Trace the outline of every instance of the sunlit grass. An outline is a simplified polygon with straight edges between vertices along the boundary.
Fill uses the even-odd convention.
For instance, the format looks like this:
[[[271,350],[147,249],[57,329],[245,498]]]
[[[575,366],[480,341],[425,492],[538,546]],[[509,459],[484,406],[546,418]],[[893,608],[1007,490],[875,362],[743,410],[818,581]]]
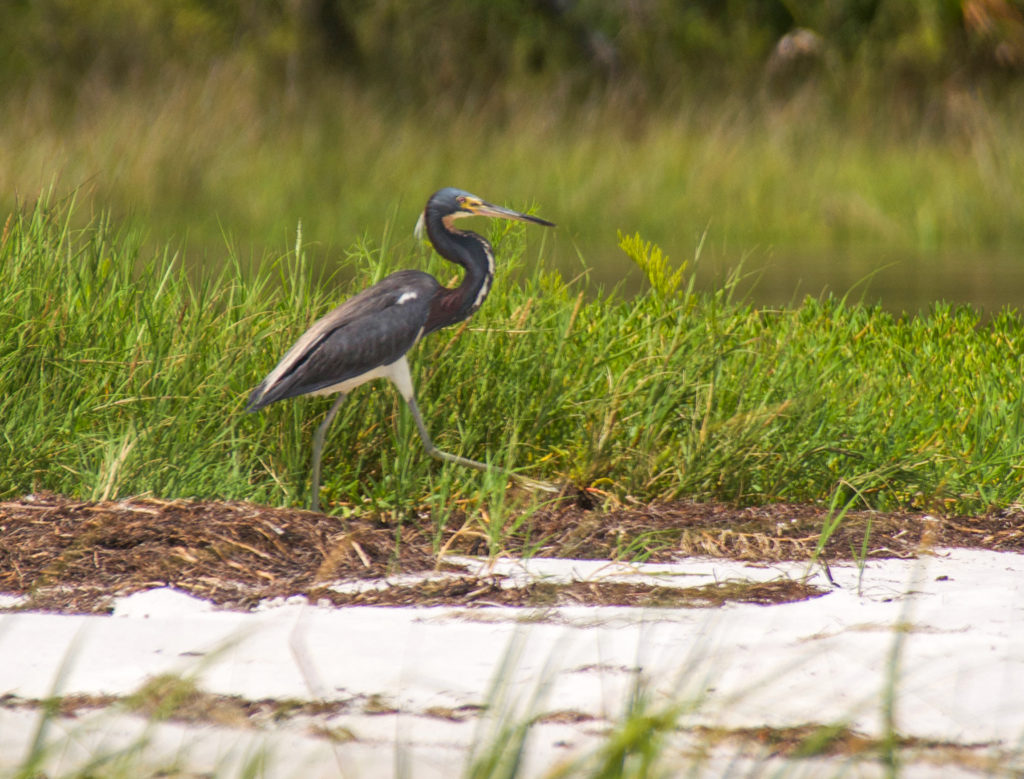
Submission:
[[[858,507],[970,510],[1018,502],[1024,486],[1024,407],[1019,390],[1024,324],[1016,313],[1005,312],[983,326],[974,310],[938,305],[925,317],[902,318],[835,299],[808,299],[793,310],[759,310],[733,300],[728,285],[712,293],[649,294],[633,300],[583,295],[582,285],[553,272],[522,225],[491,232],[504,273],[519,269],[520,282],[501,281],[474,319],[428,338],[411,357],[424,416],[440,448],[548,480],[598,485],[614,494],[644,499],[697,498],[738,502],[815,501]],[[67,205],[44,205],[8,219],[0,251],[0,420],[6,456],[0,459],[0,495],[14,497],[37,489],[94,499],[143,494],[253,500],[260,503],[303,505],[307,502],[310,435],[330,401],[314,398],[279,403],[254,416],[242,415],[245,395],[311,321],[357,288],[398,267],[425,267],[449,284],[458,276],[449,264],[408,244],[362,242],[349,252],[353,285],[338,285],[312,271],[301,247],[249,267],[227,250],[210,269],[187,273],[168,250],[145,253],[138,235],[98,218],[79,230]],[[485,508],[494,516],[487,532],[491,548],[500,549],[504,523],[521,509],[504,502],[504,480],[432,461],[418,444],[412,422],[394,390],[380,381],[353,394],[332,427],[325,450],[323,504],[346,500],[404,514],[427,504],[439,512]]]

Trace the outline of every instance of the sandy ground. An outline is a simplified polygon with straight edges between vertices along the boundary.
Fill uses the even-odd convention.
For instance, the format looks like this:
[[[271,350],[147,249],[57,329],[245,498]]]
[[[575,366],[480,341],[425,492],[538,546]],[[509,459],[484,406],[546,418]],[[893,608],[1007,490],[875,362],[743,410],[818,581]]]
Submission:
[[[532,719],[523,776],[542,776],[558,766],[584,766],[622,715],[639,684],[654,712],[680,706],[661,758],[671,774],[685,770],[697,775],[884,776],[877,743],[888,733],[884,701],[895,690],[894,724],[901,738],[902,777],[1024,775],[1024,555],[1015,552],[940,548],[916,558],[833,562],[828,570],[799,561],[757,563],[699,557],[639,565],[587,560],[455,558],[456,573],[424,572],[369,582],[339,581],[325,588],[337,595],[392,585],[424,589],[441,576],[478,577],[496,591],[536,583],[584,582],[583,587],[622,583],[681,588],[802,580],[820,589],[820,596],[769,605],[738,600],[714,607],[534,606],[337,607],[327,596],[312,604],[306,597],[268,598],[249,610],[229,610],[170,586],[142,588],[113,600],[111,614],[20,612],[30,594],[5,595],[0,625],[0,764],[7,771],[23,762],[43,717],[40,700],[62,695],[61,714],[48,719],[39,741],[50,745],[41,767],[52,775],[73,771],[102,755],[142,744],[141,756],[129,753],[129,777],[173,769],[188,775],[238,776],[254,760],[272,777],[453,777],[491,744],[509,741],[501,726]],[[130,701],[146,681],[166,673],[193,679],[199,706],[179,708],[166,720]],[[794,751],[813,725],[843,725],[846,739],[815,758],[799,758]]]

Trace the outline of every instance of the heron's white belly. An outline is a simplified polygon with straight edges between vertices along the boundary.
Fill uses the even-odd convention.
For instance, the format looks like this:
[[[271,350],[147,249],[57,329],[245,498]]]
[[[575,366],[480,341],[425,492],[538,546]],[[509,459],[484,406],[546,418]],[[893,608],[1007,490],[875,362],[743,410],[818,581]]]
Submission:
[[[396,386],[404,398],[412,397],[412,388],[407,359],[403,356],[391,364],[380,366],[360,375],[310,393],[312,395],[327,395],[337,393],[347,394],[357,387],[376,378],[389,378]]]

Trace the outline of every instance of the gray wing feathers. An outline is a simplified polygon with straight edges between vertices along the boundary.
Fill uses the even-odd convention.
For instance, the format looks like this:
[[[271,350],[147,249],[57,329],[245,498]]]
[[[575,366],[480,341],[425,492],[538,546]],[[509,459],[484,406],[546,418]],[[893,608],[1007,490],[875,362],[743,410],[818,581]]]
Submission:
[[[346,301],[313,324],[299,339],[249,397],[247,411],[253,412],[275,401],[310,393],[359,376],[378,367],[392,363],[413,347],[421,334],[429,313],[430,303],[440,285],[431,275],[418,271],[400,271]]]

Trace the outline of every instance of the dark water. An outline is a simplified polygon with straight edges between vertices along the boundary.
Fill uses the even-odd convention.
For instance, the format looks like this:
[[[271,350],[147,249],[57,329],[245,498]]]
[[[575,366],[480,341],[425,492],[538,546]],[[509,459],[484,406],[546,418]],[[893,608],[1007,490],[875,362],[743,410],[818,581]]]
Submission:
[[[731,272],[739,267],[740,280],[736,293],[744,300],[758,307],[779,307],[797,304],[807,295],[816,297],[828,292],[857,303],[877,304],[894,313],[916,313],[927,310],[937,301],[971,305],[989,317],[1006,307],[1024,309],[1024,252],[918,254],[873,249],[842,252],[829,251],[816,253],[754,252],[745,257],[715,257],[704,254],[694,267],[697,287],[704,290],[720,287]],[[622,252],[606,257],[591,269],[590,280],[607,290],[621,282],[624,294],[643,292],[649,286],[644,276]]]

